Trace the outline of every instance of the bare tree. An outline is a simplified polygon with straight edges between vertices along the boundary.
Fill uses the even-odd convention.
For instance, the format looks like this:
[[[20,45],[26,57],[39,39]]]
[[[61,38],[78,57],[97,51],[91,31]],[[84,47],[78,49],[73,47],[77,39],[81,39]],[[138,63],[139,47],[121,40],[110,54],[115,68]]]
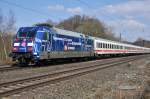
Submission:
[[[9,34],[14,32],[15,31],[15,27],[16,19],[14,14],[12,10],[9,10],[8,17],[7,15],[7,20],[5,24],[5,25],[4,29],[5,28],[4,32]]]
[[[1,43],[0,41],[1,45],[0,43],[1,47],[1,50],[0,48],[1,52],[1,57],[2,55],[1,59],[7,60],[8,56],[8,53],[10,49],[11,43],[11,39],[12,35],[11,32],[12,34],[15,30],[15,22],[16,24],[15,16],[13,12],[13,11],[10,10],[7,17],[4,16],[2,12],[2,10],[0,10],[0,33],[1,41],[0,39]],[[3,58],[3,54],[4,52],[4,57],[6,58]]]
[[[45,23],[51,24],[52,26],[56,26],[58,24],[50,19],[48,19],[48,21],[47,19]]]

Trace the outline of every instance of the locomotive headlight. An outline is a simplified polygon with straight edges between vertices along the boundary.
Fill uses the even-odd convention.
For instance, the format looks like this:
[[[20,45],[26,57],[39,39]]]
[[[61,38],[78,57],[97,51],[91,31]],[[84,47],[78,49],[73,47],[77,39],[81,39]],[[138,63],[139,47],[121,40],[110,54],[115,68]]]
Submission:
[[[15,47],[20,45],[20,43],[14,43],[14,45]]]
[[[29,43],[27,43],[27,46],[33,46],[33,42]]]

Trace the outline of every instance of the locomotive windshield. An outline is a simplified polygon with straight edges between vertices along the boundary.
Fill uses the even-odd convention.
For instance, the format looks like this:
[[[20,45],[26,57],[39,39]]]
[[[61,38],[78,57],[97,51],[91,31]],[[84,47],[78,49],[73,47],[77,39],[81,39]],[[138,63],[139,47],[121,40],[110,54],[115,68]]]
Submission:
[[[19,31],[17,34],[17,38],[34,38],[36,33],[35,31],[31,31],[21,32]]]

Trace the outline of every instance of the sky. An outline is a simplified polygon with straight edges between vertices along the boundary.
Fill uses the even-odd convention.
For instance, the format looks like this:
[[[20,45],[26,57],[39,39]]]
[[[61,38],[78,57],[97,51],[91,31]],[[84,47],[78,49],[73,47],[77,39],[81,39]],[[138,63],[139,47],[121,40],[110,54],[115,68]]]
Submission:
[[[74,15],[86,15],[97,18],[101,21],[106,24],[106,26],[110,27],[115,35],[119,37],[120,33],[121,33],[123,39],[126,40],[130,41],[134,41],[138,38],[143,38],[147,40],[150,40],[150,0],[0,0],[0,10],[3,14],[7,15],[10,9],[14,12],[16,19],[16,27],[18,28],[24,26],[31,26],[36,23],[40,22],[44,22],[49,19],[50,19],[55,22],[59,22],[70,17]]]

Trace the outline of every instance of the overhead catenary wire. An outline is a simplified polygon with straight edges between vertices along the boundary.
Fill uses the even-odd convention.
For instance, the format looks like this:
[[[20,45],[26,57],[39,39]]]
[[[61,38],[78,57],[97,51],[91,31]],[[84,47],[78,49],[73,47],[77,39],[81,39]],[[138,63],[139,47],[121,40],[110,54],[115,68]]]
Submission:
[[[93,9],[95,8],[86,2],[81,0],[77,0],[77,1],[91,9]]]
[[[27,11],[31,11],[30,12],[38,14],[43,16],[50,17],[55,17],[56,19],[56,16],[53,16],[48,13],[42,12],[38,10],[31,8],[26,7],[15,3],[4,0],[0,0],[1,3],[4,3],[15,7],[23,9]]]

